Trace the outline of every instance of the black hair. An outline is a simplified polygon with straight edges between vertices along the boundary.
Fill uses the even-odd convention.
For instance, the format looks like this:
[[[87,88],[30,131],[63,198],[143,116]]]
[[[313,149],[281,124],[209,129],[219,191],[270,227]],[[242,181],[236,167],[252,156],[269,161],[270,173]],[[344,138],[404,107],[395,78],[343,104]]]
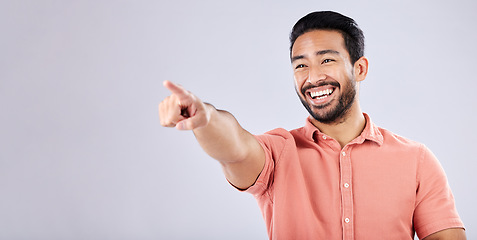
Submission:
[[[310,13],[298,20],[292,29],[290,36],[290,57],[293,46],[297,38],[303,34],[315,30],[336,30],[342,34],[346,48],[350,56],[351,63],[354,64],[360,57],[364,56],[364,34],[353,19],[336,12],[330,11],[319,11]]]

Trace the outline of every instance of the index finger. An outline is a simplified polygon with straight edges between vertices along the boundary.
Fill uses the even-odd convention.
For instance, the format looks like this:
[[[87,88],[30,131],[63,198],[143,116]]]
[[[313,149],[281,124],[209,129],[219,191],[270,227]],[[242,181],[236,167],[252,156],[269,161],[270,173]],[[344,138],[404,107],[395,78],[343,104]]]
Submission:
[[[171,82],[166,80],[166,81],[163,82],[164,87],[165,87],[172,93],[181,96],[187,95],[187,91],[182,87]]]

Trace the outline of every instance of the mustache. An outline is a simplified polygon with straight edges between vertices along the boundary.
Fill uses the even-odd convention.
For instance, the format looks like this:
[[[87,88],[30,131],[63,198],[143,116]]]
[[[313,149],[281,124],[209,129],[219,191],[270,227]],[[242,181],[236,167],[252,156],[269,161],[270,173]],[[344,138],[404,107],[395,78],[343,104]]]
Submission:
[[[322,81],[317,84],[312,84],[305,86],[301,89],[302,94],[305,95],[306,91],[312,88],[321,87],[321,86],[330,85],[339,88],[340,86],[341,85],[337,82],[333,81]]]

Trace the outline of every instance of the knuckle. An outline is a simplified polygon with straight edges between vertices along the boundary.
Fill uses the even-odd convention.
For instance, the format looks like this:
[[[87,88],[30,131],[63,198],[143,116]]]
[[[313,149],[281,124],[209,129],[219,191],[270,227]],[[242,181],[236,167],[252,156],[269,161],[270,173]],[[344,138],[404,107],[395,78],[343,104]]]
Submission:
[[[167,127],[173,127],[177,124],[170,118],[161,118],[161,122],[160,120],[162,126]]]

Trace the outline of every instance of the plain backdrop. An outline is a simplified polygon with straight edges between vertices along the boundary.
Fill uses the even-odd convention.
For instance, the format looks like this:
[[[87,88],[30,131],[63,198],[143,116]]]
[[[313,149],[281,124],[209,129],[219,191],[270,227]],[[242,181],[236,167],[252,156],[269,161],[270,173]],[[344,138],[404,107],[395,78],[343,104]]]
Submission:
[[[379,125],[406,137],[425,143],[439,159],[446,172],[455,197],[458,211],[467,228],[468,239],[477,239],[477,189],[476,158],[474,154],[477,130],[477,80],[475,76],[477,49],[477,2],[472,0],[438,1],[226,1],[222,0],[180,1],[48,1],[0,0],[0,239],[251,239],[267,239],[266,228],[257,204],[251,195],[238,192],[227,183],[217,162],[206,155],[197,144],[192,133],[160,127],[156,105],[169,94],[162,84],[165,79],[177,82],[204,100],[233,113],[245,129],[258,135],[279,126],[290,130],[304,125],[307,113],[296,96],[290,64],[288,35],[295,22],[307,13],[318,10],[334,10],[354,18],[366,35],[366,52],[370,65],[368,77],[361,85],[360,100],[363,109]]]

